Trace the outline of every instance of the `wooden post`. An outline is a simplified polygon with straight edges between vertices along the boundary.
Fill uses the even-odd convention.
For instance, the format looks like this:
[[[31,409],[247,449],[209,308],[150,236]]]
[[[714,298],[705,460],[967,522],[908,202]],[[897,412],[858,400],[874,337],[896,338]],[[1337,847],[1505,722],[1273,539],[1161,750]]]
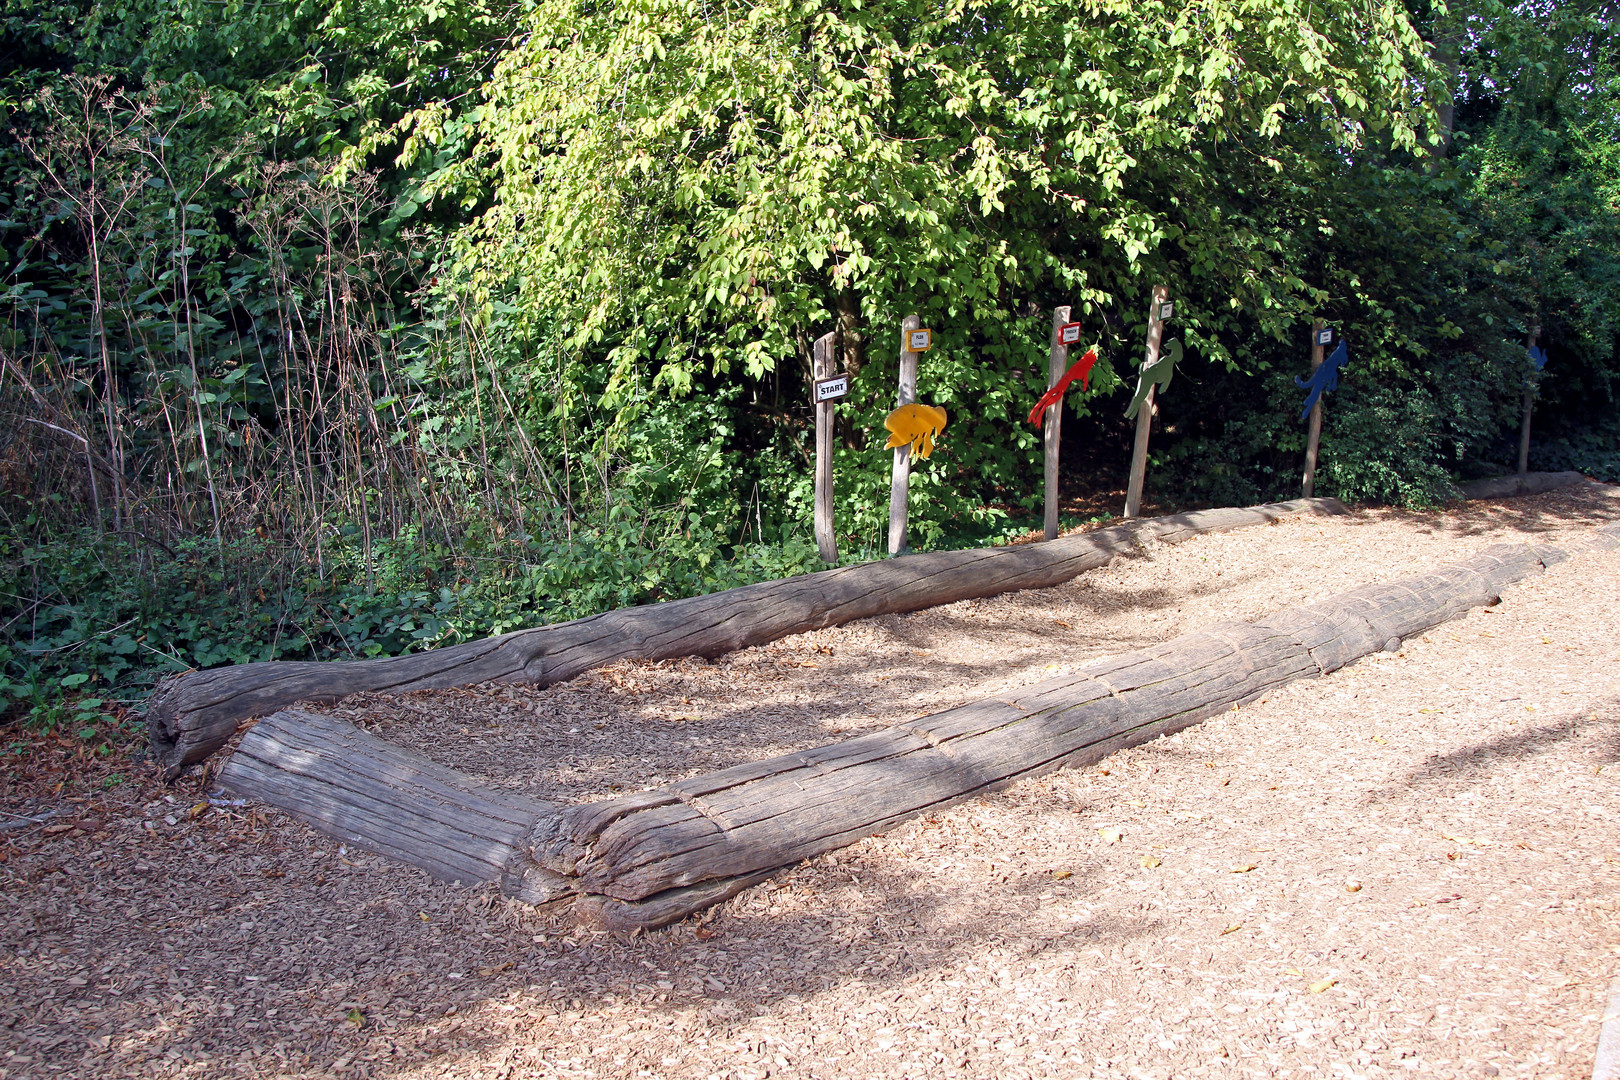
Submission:
[[[1138,414],[1132,462],[1128,482],[1127,498],[1123,516],[1128,519],[1139,516],[1145,476],[1147,451],[1152,417],[1155,411],[1155,387],[1150,386]],[[1167,299],[1167,287],[1159,285],[1152,289],[1152,303],[1144,368],[1151,366],[1158,361],[1163,331],[1163,323],[1159,316],[1161,306]]]
[[[890,555],[905,554],[909,549],[907,538],[910,459],[910,444],[904,444],[894,449],[891,485],[890,514],[888,541]],[[914,314],[904,318],[901,327],[901,341],[897,401],[897,407],[915,403],[919,354],[909,348],[910,332],[921,328],[920,317]]]
[[[1303,497],[1311,498],[1314,487],[1314,478],[1316,470],[1322,421],[1322,395],[1318,395],[1309,415],[1305,462],[1302,485]],[[1325,321],[1317,318],[1312,325],[1310,361],[1313,375],[1324,361],[1324,346],[1320,342],[1320,333],[1325,327]]]
[[[1533,404],[1535,395],[1537,371],[1528,356],[1528,351],[1536,346],[1539,334],[1539,326],[1532,326],[1528,334],[1525,378],[1523,400],[1523,413],[1517,472],[1521,475],[1527,474]]]
[[[822,559],[831,565],[839,561],[834,527],[833,458],[835,400],[815,403],[816,441],[814,503],[814,528],[817,545]],[[813,373],[816,380],[834,376],[834,333],[829,333],[815,340],[813,347]]]
[[[1048,407],[1044,423],[1044,455],[1045,505],[1044,538],[1048,540],[1056,539],[1059,533],[1059,484],[1061,400]],[[1071,306],[1054,307],[1049,358],[1049,377],[1048,388],[1055,386],[1066,370],[1068,349],[1060,340],[1060,328],[1070,320]]]

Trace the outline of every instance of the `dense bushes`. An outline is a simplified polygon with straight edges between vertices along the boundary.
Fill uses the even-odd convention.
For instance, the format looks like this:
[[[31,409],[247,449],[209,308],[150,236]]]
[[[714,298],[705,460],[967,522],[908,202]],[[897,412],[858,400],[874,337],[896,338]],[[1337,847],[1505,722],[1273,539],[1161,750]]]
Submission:
[[[813,546],[803,543],[742,543],[707,531],[695,518],[653,522],[622,521],[572,537],[530,538],[519,544],[488,545],[471,536],[453,550],[407,535],[376,545],[371,564],[361,566],[353,534],[333,546],[334,569],[322,579],[256,538],[218,545],[198,538],[160,549],[143,537],[80,532],[18,549],[0,548],[0,593],[28,602],[7,604],[12,622],[0,650],[0,697],[48,716],[64,691],[128,705],[140,699],[151,677],[199,667],[277,659],[331,659],[393,655],[619,607],[693,595],[799,573],[820,565]]]
[[[1614,22],[1601,4],[1404,6],[1265,0],[1074,4],[747,1],[700,9],[676,0],[405,9],[372,1],[247,7],[171,0],[65,0],[1,8],[0,250],[0,688],[37,706],[60,692],[132,697],[164,670],[254,659],[388,653],[809,568],[809,341],[832,329],[855,391],[840,411],[838,516],[846,552],[880,555],[888,479],[880,422],[892,399],[899,318],[914,310],[936,331],[920,393],[952,415],[936,455],[913,474],[914,544],[991,542],[1037,511],[1040,443],[1022,417],[1044,385],[1050,307],[1069,302],[1103,356],[1088,390],[1069,395],[1069,481],[1107,487],[1125,466],[1124,418],[1151,284],[1170,286],[1187,357],[1155,430],[1150,492],[1168,503],[1243,503],[1295,494],[1304,432],[1297,413],[1310,319],[1321,316],[1348,337],[1351,362],[1327,407],[1319,492],[1423,506],[1449,498],[1453,483],[1512,463],[1530,326],[1550,351],[1531,462],[1615,476],[1620,335],[1620,102]]]

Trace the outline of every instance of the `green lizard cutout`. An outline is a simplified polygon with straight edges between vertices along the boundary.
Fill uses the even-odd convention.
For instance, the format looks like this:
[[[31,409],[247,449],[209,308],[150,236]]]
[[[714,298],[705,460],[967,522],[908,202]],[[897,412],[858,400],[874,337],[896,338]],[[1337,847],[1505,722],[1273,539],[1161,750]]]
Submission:
[[[1167,390],[1171,382],[1175,367],[1182,355],[1182,346],[1178,339],[1173,339],[1165,344],[1161,357],[1154,363],[1141,368],[1138,387],[1125,415],[1127,419],[1135,418],[1151,387],[1157,385],[1161,391]]]

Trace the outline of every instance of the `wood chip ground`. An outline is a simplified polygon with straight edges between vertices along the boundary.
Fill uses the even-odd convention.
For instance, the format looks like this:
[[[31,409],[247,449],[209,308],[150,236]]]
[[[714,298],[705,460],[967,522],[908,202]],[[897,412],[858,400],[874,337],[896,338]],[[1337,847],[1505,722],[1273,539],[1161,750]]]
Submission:
[[[1506,593],[1504,601],[1326,678],[1295,683],[1264,701],[1091,767],[1022,783],[801,866],[694,921],[631,939],[575,931],[562,919],[340,846],[272,812],[209,803],[206,776],[164,788],[126,754],[88,759],[67,740],[10,732],[0,809],[0,1077],[750,1078],[1117,1077],[1588,1077],[1603,994],[1620,963],[1620,552],[1587,552]],[[1065,586],[819,631],[719,659],[620,665],[547,690],[446,691],[349,699],[339,714],[498,786],[576,802],[813,745],[1031,683],[1084,661],[1453,561],[1501,539],[1575,546],[1620,513],[1620,490],[1591,486],[1434,514],[1360,510],[1347,518],[1298,520],[1146,550]]]

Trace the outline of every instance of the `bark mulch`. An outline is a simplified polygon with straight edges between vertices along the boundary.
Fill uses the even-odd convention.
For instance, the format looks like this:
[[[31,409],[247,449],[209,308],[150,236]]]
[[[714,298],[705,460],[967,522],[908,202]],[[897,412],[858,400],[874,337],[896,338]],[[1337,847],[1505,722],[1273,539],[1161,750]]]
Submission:
[[[1485,609],[1346,669],[1082,770],[1026,781],[797,867],[695,920],[634,939],[591,933],[483,890],[457,889],[319,835],[273,811],[228,804],[201,775],[165,789],[128,747],[101,757],[71,737],[5,732],[0,816],[0,1077],[752,1078],[777,1077],[1589,1077],[1602,998],[1620,960],[1620,552],[1581,552]],[[1427,514],[1372,509],[1151,547],[1064,586],[811,633],[716,660],[618,665],[543,691],[503,688],[350,698],[340,713],[485,780],[572,802],[823,742],[1035,681],[1096,657],[1438,565],[1508,538],[1575,547],[1620,513],[1620,489],[1596,486]]]

